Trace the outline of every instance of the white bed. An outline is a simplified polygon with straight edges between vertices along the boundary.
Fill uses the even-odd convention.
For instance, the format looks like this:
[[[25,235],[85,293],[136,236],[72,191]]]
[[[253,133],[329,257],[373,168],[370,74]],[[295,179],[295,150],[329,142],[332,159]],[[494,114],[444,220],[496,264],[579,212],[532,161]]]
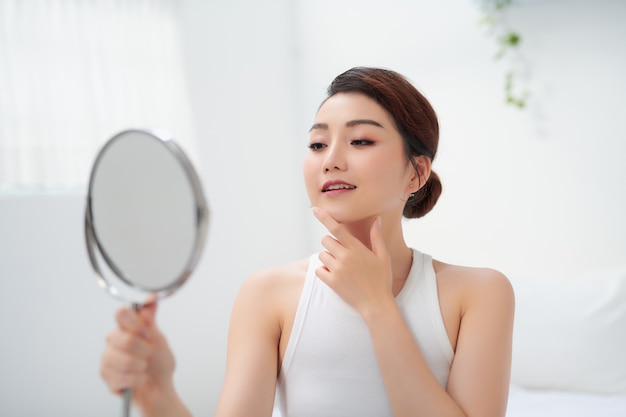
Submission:
[[[512,280],[516,295],[516,313],[513,346],[512,380],[507,417],[626,417],[626,266],[599,271],[579,277],[526,277]]]
[[[564,391],[543,389],[539,390],[524,388],[513,384],[510,391],[507,417],[626,417],[626,396]]]

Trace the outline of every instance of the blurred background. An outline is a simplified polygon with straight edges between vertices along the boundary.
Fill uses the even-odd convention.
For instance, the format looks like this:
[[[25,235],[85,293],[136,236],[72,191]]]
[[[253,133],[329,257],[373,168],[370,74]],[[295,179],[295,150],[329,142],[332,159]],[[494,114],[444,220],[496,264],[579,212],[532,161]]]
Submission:
[[[267,0],[129,0],[107,1],[53,0],[0,1],[0,415],[33,416],[55,413],[67,416],[109,416],[119,412],[119,399],[109,394],[97,371],[106,333],[114,327],[113,314],[119,304],[98,288],[83,246],[83,218],[88,172],[98,149],[113,134],[128,127],[167,128],[189,154],[199,170],[212,212],[208,243],[197,272],[178,294],[162,303],[158,317],[178,358],[176,379],[180,394],[196,416],[213,414],[223,378],[228,317],[238,288],[249,273],[317,252],[322,231],[311,215],[301,176],[301,162],[306,150],[308,128],[332,78],[353,66],[381,66],[403,73],[426,95],[438,113],[441,127],[440,150],[433,166],[443,180],[444,192],[434,211],[422,219],[405,222],[407,243],[446,262],[498,268],[512,279],[567,279],[587,272],[626,264],[626,116],[626,24],[626,2],[619,0],[514,0],[497,11],[489,0]],[[512,31],[521,39],[517,47],[508,35]],[[507,90],[507,73],[513,75]]]

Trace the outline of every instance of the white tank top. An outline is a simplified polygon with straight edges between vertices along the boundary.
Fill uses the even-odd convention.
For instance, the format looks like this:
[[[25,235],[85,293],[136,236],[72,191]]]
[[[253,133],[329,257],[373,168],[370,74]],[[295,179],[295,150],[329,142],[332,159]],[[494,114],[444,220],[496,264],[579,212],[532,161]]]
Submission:
[[[376,417],[393,416],[367,326],[361,316],[329,287],[315,275],[315,271],[321,264],[316,254],[311,256],[302,294],[296,312],[292,331],[283,360],[278,379],[277,396],[277,407],[283,417]],[[402,314],[431,370],[442,387],[446,387],[452,361],[454,354],[445,329],[440,308],[435,274],[431,257],[413,249],[413,262],[404,286],[396,298]]]

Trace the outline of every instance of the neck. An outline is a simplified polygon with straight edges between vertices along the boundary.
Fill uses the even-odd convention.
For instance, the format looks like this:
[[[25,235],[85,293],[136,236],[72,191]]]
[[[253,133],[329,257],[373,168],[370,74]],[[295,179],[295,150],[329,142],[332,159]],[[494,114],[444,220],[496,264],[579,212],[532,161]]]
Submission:
[[[394,282],[398,281],[402,283],[406,280],[412,264],[412,251],[406,244],[404,238],[400,221],[393,221],[382,219],[382,230],[386,248],[390,256],[393,278]],[[345,224],[351,234],[361,241],[367,248],[372,249],[370,234],[371,227],[375,219],[367,219],[356,223]]]

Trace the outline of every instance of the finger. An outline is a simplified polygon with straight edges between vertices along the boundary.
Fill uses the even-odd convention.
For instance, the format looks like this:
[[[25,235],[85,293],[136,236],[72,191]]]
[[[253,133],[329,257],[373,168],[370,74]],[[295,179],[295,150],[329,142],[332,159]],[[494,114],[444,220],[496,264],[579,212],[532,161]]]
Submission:
[[[318,207],[313,207],[313,212],[316,217],[326,228],[342,245],[347,246],[353,243],[356,239],[344,226],[336,221],[329,213],[322,209]]]
[[[147,339],[151,339],[152,333],[148,325],[144,321],[139,312],[127,307],[124,307],[117,310],[115,317],[119,327],[125,331],[138,334]]]
[[[158,306],[157,299],[157,294],[152,294],[147,298],[145,303],[139,311],[139,315],[145,324],[151,326],[155,325],[156,319],[155,321]]]
[[[323,266],[316,268],[316,276],[321,280],[329,286],[330,282],[332,276],[330,272],[327,267]]]
[[[318,254],[318,257],[320,261],[326,269],[326,270],[331,271],[335,269],[336,263],[336,258],[331,254],[325,251],[323,251]]]
[[[117,393],[124,389],[137,387],[145,381],[145,374],[148,365],[146,360],[140,359],[116,350],[110,348],[104,351],[100,371],[101,376],[112,392]]]
[[[116,350],[122,351],[132,355],[147,358],[152,354],[153,349],[153,345],[144,338],[134,333],[121,330],[116,330],[108,334],[106,340],[108,346]]]
[[[370,240],[372,247],[372,251],[380,258],[387,258],[388,254],[382,231],[382,221],[381,217],[377,217],[374,221],[370,229]]]
[[[102,356],[102,365],[103,369],[108,369],[115,372],[122,373],[131,373],[144,372],[148,366],[148,361],[146,358],[134,355],[125,351],[110,347],[105,350]]]
[[[321,242],[322,246],[330,253],[337,257],[342,253],[345,248],[341,243],[331,236],[327,235],[322,237]]]
[[[146,376],[145,372],[135,372],[123,373],[111,368],[106,368],[102,367],[100,373],[101,377],[106,383],[111,393],[120,394],[126,389],[133,389],[142,385],[146,380]]]

